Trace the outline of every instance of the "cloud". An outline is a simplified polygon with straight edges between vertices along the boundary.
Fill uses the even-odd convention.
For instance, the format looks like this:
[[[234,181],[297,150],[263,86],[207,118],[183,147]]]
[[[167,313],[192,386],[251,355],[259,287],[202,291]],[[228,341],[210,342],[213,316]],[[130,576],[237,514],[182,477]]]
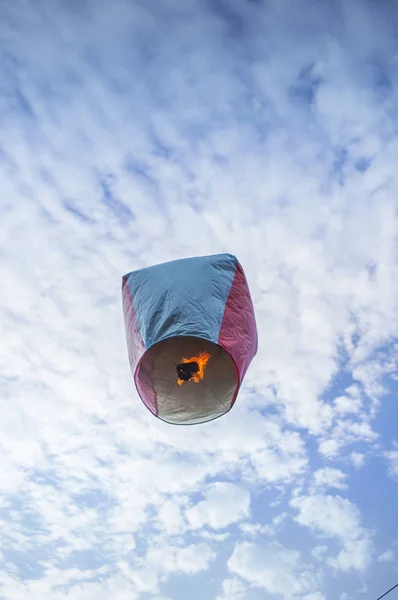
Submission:
[[[153,572],[148,569],[141,569],[133,572],[131,576],[132,579],[138,592],[154,593],[158,592],[158,578],[157,573]]]
[[[217,596],[216,600],[243,600],[246,596],[246,587],[240,579],[236,578],[230,578],[224,580],[222,584],[222,591],[221,595]]]
[[[334,458],[338,456],[346,446],[362,441],[369,444],[377,440],[378,434],[374,431],[367,420],[355,421],[347,418],[343,420],[337,418],[333,428],[327,437],[320,440],[319,447],[321,454],[328,458]]]
[[[344,489],[348,487],[346,481],[347,475],[341,471],[335,468],[327,467],[326,468],[320,469],[314,472],[314,486],[320,488],[327,488]]]
[[[157,518],[159,526],[166,534],[178,534],[183,532],[186,527],[186,522],[182,513],[182,505],[186,505],[188,503],[188,499],[183,497],[179,497],[175,495],[172,500],[167,500],[160,506],[157,514]]]
[[[324,545],[321,545],[314,547],[312,551],[312,555],[318,560],[323,560],[324,557],[328,551],[328,546]]]
[[[250,493],[234,484],[226,482],[217,482],[208,486],[205,494],[205,498],[190,508],[186,514],[189,524],[196,529],[208,525],[214,529],[223,529],[231,524],[250,516]]]
[[[261,525],[260,523],[252,522],[244,522],[239,525],[240,529],[246,536],[250,536],[254,537],[260,534],[263,534],[276,537],[278,530],[282,530],[289,515],[286,511],[273,517],[271,522],[265,525]]]
[[[344,546],[336,557],[328,557],[328,563],[335,568],[347,571],[351,569],[363,571],[370,565],[373,551],[373,545],[368,532],[363,528],[358,508],[349,500],[340,496],[334,496],[322,494],[313,494],[313,495],[297,497],[291,500],[291,506],[299,511],[295,519],[299,523],[307,527],[311,530],[328,538],[335,538]]]
[[[292,598],[304,593],[310,592],[319,585],[316,575],[312,570],[301,563],[299,552],[284,547],[276,542],[262,545],[245,542],[236,545],[233,553],[228,562],[228,566],[230,571],[255,586],[263,589],[268,593],[281,595],[285,598]]]
[[[328,536],[337,537],[344,539],[356,539],[362,532],[362,527],[360,521],[360,516],[358,508],[349,500],[341,497],[322,494],[313,494],[315,495],[297,497],[291,500],[291,506],[299,511],[295,518],[297,522],[312,529],[320,531]]]
[[[216,555],[209,545],[204,543],[200,543],[179,547],[167,545],[150,547],[146,556],[146,564],[148,568],[159,572],[168,573],[181,572],[189,574],[195,574],[207,569],[210,563]]]
[[[365,461],[365,456],[362,454],[358,452],[354,452],[352,453],[351,454],[351,459],[353,464],[356,469],[359,469],[364,465]]]
[[[126,600],[129,598],[137,600],[139,597],[136,587],[127,580],[120,576],[114,576],[109,578],[102,582],[84,582],[73,583],[66,588],[60,587],[55,579],[50,578],[41,580],[29,579],[23,582],[20,581],[7,574],[1,574],[0,579],[2,587],[2,592],[5,598],[19,598],[28,597],[37,600],[41,598],[48,600],[53,597],[56,600],[65,600],[72,594],[76,600],[93,600],[96,598],[103,600],[110,595],[118,600]]]
[[[238,405],[229,416],[218,424],[216,428],[211,425],[201,432],[182,430],[171,434],[169,428],[162,426],[156,431],[157,439],[161,443],[172,444],[178,452],[189,452],[192,448],[192,440],[194,439],[196,452],[211,456],[212,465],[221,464],[224,470],[230,465],[248,472],[248,467],[266,483],[273,484],[291,481],[306,471],[308,460],[304,440],[300,434],[287,428],[280,419],[270,415],[265,417],[259,409],[252,408],[248,402],[248,406]]]
[[[364,571],[370,566],[373,552],[373,546],[371,540],[365,537],[365,538],[346,543],[344,547],[336,557],[330,557],[328,561],[330,565],[338,570],[347,571],[353,570]]]
[[[394,551],[390,550],[379,555],[377,559],[379,563],[380,562],[383,563],[387,563],[394,562],[395,558],[395,554]]]
[[[337,414],[359,414],[363,408],[362,388],[357,384],[355,384],[348,387],[345,391],[345,395],[335,398],[334,403],[334,407]]]
[[[389,469],[389,474],[394,478],[398,477],[398,450],[393,450],[385,452],[385,455],[388,461]]]

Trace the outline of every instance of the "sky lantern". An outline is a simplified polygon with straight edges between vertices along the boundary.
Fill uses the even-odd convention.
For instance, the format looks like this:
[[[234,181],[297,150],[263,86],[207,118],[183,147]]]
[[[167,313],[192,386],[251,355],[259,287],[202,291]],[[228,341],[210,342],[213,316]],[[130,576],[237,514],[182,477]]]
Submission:
[[[245,274],[236,257],[230,254],[219,254],[208,256],[180,259],[134,271],[123,276],[122,281],[123,310],[130,367],[138,393],[144,404],[157,417],[171,424],[197,424],[212,420],[228,412],[234,404],[248,367],[257,351],[257,332],[253,306]]]

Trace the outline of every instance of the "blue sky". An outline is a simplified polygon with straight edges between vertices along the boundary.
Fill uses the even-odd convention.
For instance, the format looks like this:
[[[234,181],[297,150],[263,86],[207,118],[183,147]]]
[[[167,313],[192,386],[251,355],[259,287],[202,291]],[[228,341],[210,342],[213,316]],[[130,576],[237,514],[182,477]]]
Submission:
[[[398,526],[396,518],[398,467],[397,403],[398,315],[397,197],[398,11],[394,1],[233,0],[85,1],[14,0],[0,5],[0,327],[0,467],[0,596],[6,600],[214,600],[351,600],[376,598],[398,581]],[[135,391],[129,370],[121,309],[121,276],[137,268],[176,258],[221,252],[234,252],[243,265],[253,294],[260,345],[233,411],[208,425],[180,429],[158,421],[144,408]]]

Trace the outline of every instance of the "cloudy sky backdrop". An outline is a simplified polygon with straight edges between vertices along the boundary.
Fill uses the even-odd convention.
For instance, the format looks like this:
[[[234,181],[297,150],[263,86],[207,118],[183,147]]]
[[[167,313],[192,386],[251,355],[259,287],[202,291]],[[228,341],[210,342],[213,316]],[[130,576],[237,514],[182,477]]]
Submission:
[[[398,581],[398,406],[398,266],[397,243],[398,221],[398,8],[395,0],[80,0],[11,0],[0,3],[0,596],[5,600],[348,600],[374,599]],[[236,253],[245,270],[253,294],[259,333],[259,349],[234,409],[224,418],[203,426],[177,428],[155,420],[138,399],[129,371],[121,308],[121,276],[130,270],[171,259],[220,252]]]

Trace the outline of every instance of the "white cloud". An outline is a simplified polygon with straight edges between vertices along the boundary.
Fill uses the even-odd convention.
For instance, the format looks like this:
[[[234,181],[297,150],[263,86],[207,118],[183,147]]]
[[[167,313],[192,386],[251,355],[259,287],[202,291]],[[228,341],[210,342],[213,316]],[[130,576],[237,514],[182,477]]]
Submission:
[[[314,472],[314,485],[319,488],[328,488],[343,489],[347,488],[347,482],[346,484],[347,474],[338,469],[329,467],[325,467]]]
[[[370,564],[373,550],[373,546],[368,533],[362,526],[359,510],[352,502],[339,496],[334,496],[322,494],[315,494],[311,496],[296,497],[291,500],[291,505],[299,511],[295,519],[298,523],[307,527],[316,533],[332,538],[336,538],[344,546],[336,557],[328,557],[328,563],[336,569],[345,570],[354,569],[364,571]]]
[[[133,584],[129,581],[120,576],[114,576],[98,582],[83,582],[73,583],[67,588],[59,587],[56,579],[47,578],[38,580],[32,579],[28,579],[22,582],[4,573],[0,575],[0,583],[2,586],[2,594],[5,600],[12,600],[26,598],[34,600],[49,600],[53,598],[55,600],[68,600],[71,596],[77,600],[105,600],[110,597],[120,600],[138,600],[139,595]]]
[[[334,404],[335,412],[338,414],[359,414],[363,408],[363,403],[362,390],[358,384],[354,384],[345,389],[345,395],[340,396],[334,399]]]
[[[233,553],[228,562],[230,571],[255,586],[262,588],[270,594],[281,594],[285,599],[295,597],[299,594],[310,592],[319,585],[316,575],[312,570],[301,563],[299,552],[284,547],[276,542],[262,545],[245,542],[236,545]]]
[[[314,547],[312,551],[312,555],[318,560],[322,560],[325,556],[328,551],[328,546],[324,545],[321,545]]]
[[[134,571],[131,576],[134,583],[138,592],[155,593],[158,591],[158,578],[157,573],[153,572],[148,569],[139,569],[141,570]]]
[[[231,534],[229,532],[221,533],[217,533],[213,530],[207,531],[209,530],[203,530],[200,532],[200,536],[202,540],[208,539],[217,542],[223,542],[229,538]]]
[[[217,596],[216,600],[243,600],[246,596],[246,587],[240,579],[236,578],[230,578],[223,581],[222,586],[222,593],[218,596]]]
[[[178,496],[174,496],[173,500],[166,500],[159,508],[157,516],[160,528],[168,534],[178,534],[183,532],[186,527],[186,522],[182,513],[182,505],[186,505],[189,501],[186,497],[178,498]]]
[[[358,538],[362,533],[362,529],[359,510],[354,504],[347,499],[338,496],[334,496],[323,494],[313,494],[315,495],[297,497],[291,500],[291,506],[299,511],[295,519],[299,523],[326,535],[343,539],[354,540]]]
[[[328,560],[329,564],[338,570],[347,571],[352,570],[365,571],[371,565],[373,547],[370,539],[366,537],[364,538],[346,542],[344,547],[336,557],[330,557]]]
[[[398,450],[393,450],[386,452],[385,455],[388,461],[388,465],[389,473],[392,477],[397,478],[398,478]]]
[[[178,547],[169,545],[159,546],[153,546],[148,550],[146,558],[146,566],[159,572],[168,573],[181,572],[189,574],[195,574],[207,569],[211,561],[215,558],[216,554],[208,544],[202,543],[186,545],[185,547]]]
[[[344,420],[337,419],[333,428],[327,437],[321,438],[319,445],[320,452],[327,458],[334,458],[338,456],[345,447],[355,442],[361,441],[369,444],[377,440],[378,434],[372,428],[369,422],[365,420],[355,421],[348,418]]]
[[[350,456],[353,464],[356,469],[359,469],[364,465],[365,461],[365,456],[361,453],[357,452],[353,452]]]
[[[293,436],[293,434],[285,434],[280,446],[274,449],[266,448],[252,454],[251,461],[259,478],[270,483],[276,483],[282,481],[290,481],[306,470],[308,462],[302,440],[299,436]]]
[[[250,493],[239,486],[228,482],[217,482],[208,486],[206,490],[204,499],[191,507],[186,513],[189,524],[195,529],[208,525],[214,529],[222,529],[249,516],[250,514]]]
[[[248,478],[250,473],[267,483],[274,484],[291,481],[306,470],[308,461],[304,440],[298,432],[293,432],[286,428],[279,418],[265,418],[259,410],[249,410],[250,406],[237,405],[227,418],[215,424],[210,423],[204,430],[189,431],[185,428],[171,434],[169,427],[159,426],[156,431],[156,441],[174,446],[177,452],[190,452],[194,443],[195,451],[203,455],[211,455],[211,464],[208,468],[215,468],[217,464],[223,469],[229,470],[231,464],[242,470],[243,477]]]
[[[377,559],[379,561],[377,562],[386,563],[394,562],[395,560],[395,552],[391,550],[389,550],[379,555]]]
[[[284,512],[275,516],[269,524],[263,525],[259,523],[251,522],[244,522],[239,525],[240,530],[248,536],[255,537],[261,534],[272,536],[277,535],[278,529],[283,528],[288,517],[288,513]]]

